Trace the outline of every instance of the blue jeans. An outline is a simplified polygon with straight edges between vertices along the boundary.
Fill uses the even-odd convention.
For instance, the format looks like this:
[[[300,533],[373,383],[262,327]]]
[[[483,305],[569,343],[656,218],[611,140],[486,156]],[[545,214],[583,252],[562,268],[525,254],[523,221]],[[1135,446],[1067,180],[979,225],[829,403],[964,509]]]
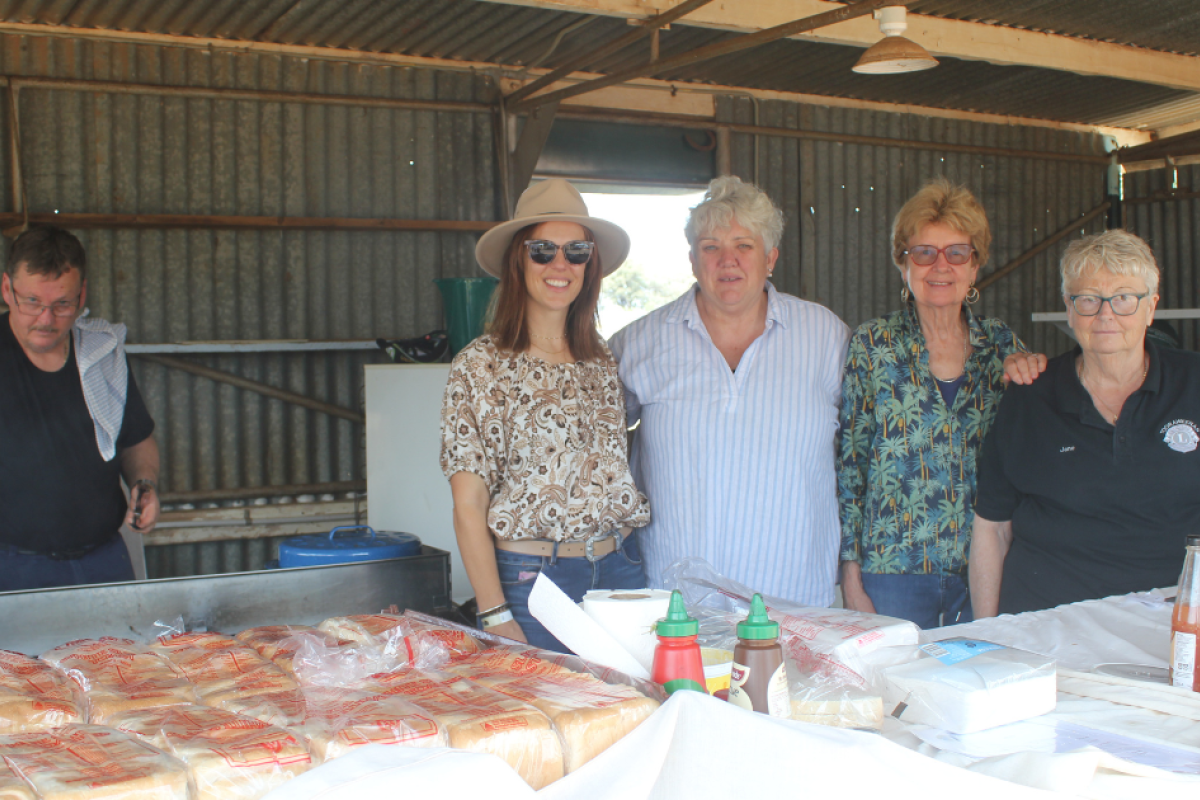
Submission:
[[[511,605],[514,618],[520,625],[529,643],[539,648],[565,653],[571,652],[529,613],[528,599],[537,576],[543,573],[577,604],[587,591],[599,589],[638,589],[647,587],[645,578],[637,531],[632,531],[618,549],[594,562],[589,562],[586,557],[531,556],[497,549],[495,553],[502,590],[506,601]]]
[[[122,537],[117,535],[107,543],[79,558],[56,560],[44,555],[21,553],[15,548],[0,545],[0,591],[15,591],[76,585],[132,581],[135,577],[128,550]]]
[[[862,579],[864,590],[872,601],[878,614],[910,620],[923,629],[928,629],[974,621],[967,584],[960,575],[897,574],[875,574],[863,572]]]

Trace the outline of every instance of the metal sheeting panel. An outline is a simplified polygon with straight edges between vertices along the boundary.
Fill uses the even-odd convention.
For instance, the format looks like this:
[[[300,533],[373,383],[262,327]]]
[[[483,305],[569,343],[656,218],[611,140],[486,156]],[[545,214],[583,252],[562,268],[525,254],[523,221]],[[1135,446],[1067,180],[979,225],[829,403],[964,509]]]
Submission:
[[[1004,265],[1105,200],[1105,168],[1081,163],[848,144],[759,136],[757,174],[761,186],[784,211],[786,220],[777,284],[783,290],[827,305],[852,327],[898,308],[902,280],[890,257],[891,223],[903,203],[928,180],[941,175],[971,188],[988,212],[993,238],[990,260],[980,275]],[[770,101],[759,103],[757,125],[891,138],[1076,154],[1103,154],[1101,138],[1090,134]],[[1057,262],[1065,242],[1045,251],[984,291],[976,313],[1005,320],[1033,350],[1055,354],[1069,347],[1069,340],[1053,326],[1031,323],[1031,313],[1060,309]],[[731,169],[744,179],[755,180],[754,136],[735,134],[731,138]],[[755,124],[754,107],[749,99],[723,97],[716,110],[720,121]],[[1089,233],[1103,230],[1103,218],[1089,225]]]
[[[1154,251],[1161,272],[1159,309],[1200,309],[1200,199],[1190,198],[1175,200],[1169,199],[1148,203],[1127,203],[1123,210],[1124,227],[1145,239]],[[1180,192],[1196,192],[1200,186],[1200,165],[1180,166],[1177,171],[1163,169],[1127,174],[1124,179],[1124,195],[1126,199],[1147,198],[1176,189]],[[1171,324],[1181,337],[1184,347],[1193,350],[1200,349],[1200,320],[1170,320]]]
[[[0,0],[0,21],[28,23],[410,55],[520,67],[556,67],[630,32],[626,19],[568,10],[472,0],[141,0]],[[908,75],[864,76],[849,71],[863,49],[794,38],[665,72],[657,77],[674,82],[697,82],[1107,125],[1161,127],[1193,121],[1200,94],[1140,82],[944,57],[937,70]],[[1196,50],[1194,31],[1198,13],[1194,0],[1130,3],[1124,0],[923,0],[913,7],[914,12],[971,20],[1009,27],[1056,31],[1066,35],[1190,53]],[[685,18],[660,33],[662,59],[741,35],[688,24]],[[586,67],[590,71],[608,73],[647,62],[651,48],[648,37]]]
[[[489,220],[496,218],[492,115],[102,93],[23,88],[19,96],[29,206],[35,212],[169,213]],[[220,340],[398,338],[418,335],[442,326],[441,302],[433,278],[476,275],[473,233],[87,230],[78,232],[89,253],[89,305],[93,314],[129,325],[130,343]],[[157,424],[166,492],[361,479],[365,469],[362,426],[134,359],[134,372]],[[47,38],[0,37],[0,60],[6,73],[131,82],[479,102],[493,98],[492,81],[478,75]],[[236,355],[196,359],[205,365],[360,411],[364,363],[382,361],[382,353]],[[10,180],[9,148],[0,155],[0,179]],[[12,210],[11,193],[5,190],[0,207]]]
[[[989,0],[985,4],[975,0],[917,0],[908,4],[909,12],[999,25],[1188,54],[1197,54],[1197,43],[1194,33],[1200,24],[1200,6],[1193,0],[1160,0],[1132,3],[1127,0]]]

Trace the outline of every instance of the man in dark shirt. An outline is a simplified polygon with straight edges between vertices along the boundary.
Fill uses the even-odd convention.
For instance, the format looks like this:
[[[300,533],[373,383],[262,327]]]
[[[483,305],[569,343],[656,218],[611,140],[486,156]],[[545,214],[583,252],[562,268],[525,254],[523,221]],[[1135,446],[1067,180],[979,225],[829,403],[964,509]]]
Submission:
[[[0,286],[9,313],[0,323],[0,591],[133,580],[132,562],[119,531],[122,522],[143,533],[157,522],[159,455],[151,420],[125,359],[124,327],[86,318],[86,254],[78,239],[61,228],[43,227],[26,231],[13,243]],[[122,478],[130,489],[128,502],[121,485]]]

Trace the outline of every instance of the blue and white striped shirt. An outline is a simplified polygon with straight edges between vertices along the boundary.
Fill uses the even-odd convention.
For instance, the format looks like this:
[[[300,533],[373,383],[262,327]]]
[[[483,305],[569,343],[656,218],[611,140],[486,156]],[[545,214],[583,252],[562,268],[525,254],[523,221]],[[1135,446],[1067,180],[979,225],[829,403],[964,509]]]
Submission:
[[[681,557],[702,557],[723,575],[763,593],[811,606],[829,606],[834,598],[840,536],[834,460],[843,364],[850,332],[847,326],[825,307],[778,293],[769,282],[765,332],[749,346],[735,371],[731,371],[709,335],[696,307],[695,286],[681,297],[620,330],[609,343],[625,386],[629,424],[641,421],[630,462],[637,485],[651,500],[651,522],[641,533],[648,579],[655,588],[663,586],[663,571]]]

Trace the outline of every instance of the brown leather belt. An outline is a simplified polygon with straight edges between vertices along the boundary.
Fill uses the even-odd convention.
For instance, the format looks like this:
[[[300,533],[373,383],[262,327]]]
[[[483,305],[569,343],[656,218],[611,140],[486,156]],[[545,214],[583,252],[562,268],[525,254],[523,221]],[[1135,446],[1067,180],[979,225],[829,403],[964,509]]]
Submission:
[[[560,542],[544,539],[506,540],[496,540],[495,545],[497,549],[521,554],[547,557],[555,554],[555,547],[557,543],[557,557],[585,557],[592,561],[602,558],[617,550],[620,542],[631,532],[631,528],[625,527],[582,541]]]

